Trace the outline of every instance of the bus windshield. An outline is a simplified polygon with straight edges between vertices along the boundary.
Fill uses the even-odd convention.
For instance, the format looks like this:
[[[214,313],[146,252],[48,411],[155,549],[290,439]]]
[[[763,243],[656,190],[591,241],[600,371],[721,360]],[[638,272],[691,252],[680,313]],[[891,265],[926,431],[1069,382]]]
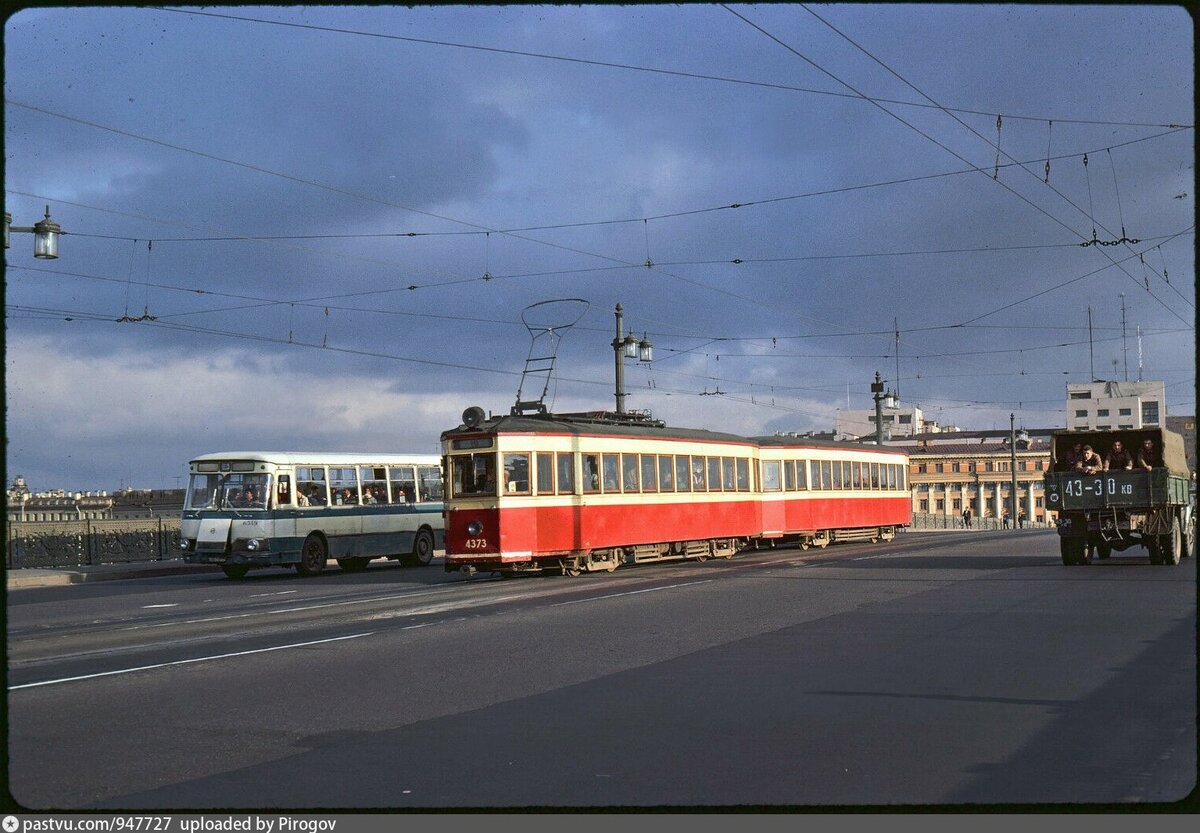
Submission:
[[[216,509],[220,508],[255,509],[266,509],[270,491],[271,475],[262,473],[206,473],[191,475],[186,500],[186,509]]]

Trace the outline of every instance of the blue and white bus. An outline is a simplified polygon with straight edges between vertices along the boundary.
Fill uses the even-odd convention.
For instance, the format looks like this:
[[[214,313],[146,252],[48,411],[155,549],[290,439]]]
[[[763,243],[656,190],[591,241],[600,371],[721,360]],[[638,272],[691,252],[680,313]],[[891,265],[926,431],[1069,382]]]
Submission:
[[[181,547],[185,562],[219,564],[229,578],[243,578],[251,567],[271,566],[294,567],[302,577],[319,574],[332,557],[345,572],[362,570],[376,557],[394,558],[409,566],[429,565],[435,550],[444,548],[443,489],[439,455],[287,452],[224,452],[199,456],[189,463],[189,480],[181,522]]]

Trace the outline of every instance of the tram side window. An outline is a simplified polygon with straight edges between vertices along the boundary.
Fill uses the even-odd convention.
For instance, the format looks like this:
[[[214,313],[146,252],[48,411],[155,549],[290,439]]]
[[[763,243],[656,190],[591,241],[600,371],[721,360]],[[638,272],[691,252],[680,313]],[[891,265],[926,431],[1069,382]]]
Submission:
[[[439,502],[443,500],[443,487],[441,470],[440,466],[418,466],[418,476],[420,487],[420,502]]]
[[[831,488],[836,489],[842,489],[842,470],[840,462],[836,461],[831,462],[832,478]]]
[[[762,486],[764,492],[778,492],[781,488],[781,463],[778,461],[762,461]]]
[[[641,479],[643,491],[650,492],[657,491],[657,455],[645,454],[641,456]]]
[[[602,458],[603,474],[603,486],[606,493],[620,493],[620,459],[618,454],[604,454]]]
[[[689,457],[684,455],[679,455],[675,457],[675,480],[677,490],[683,492],[689,491],[691,486],[691,479],[689,475],[690,469]]]
[[[748,458],[736,458],[734,462],[735,466],[735,473],[736,487],[738,491],[750,491],[751,486],[750,481],[749,466],[749,462]]]
[[[720,458],[716,457],[707,457],[708,491],[721,491],[721,465]]]
[[[328,504],[328,494],[325,467],[297,467],[296,472],[297,504],[302,507],[320,507]]]
[[[707,487],[705,474],[706,468],[705,457],[693,456],[691,460],[692,484],[694,491],[705,491]]]
[[[783,488],[788,491],[793,491],[797,489],[795,470],[796,472],[796,465],[792,460],[782,461],[783,484]],[[765,481],[765,471],[764,473],[764,483]]]
[[[505,453],[503,457],[504,475],[504,485],[503,489],[505,494],[530,494],[530,462],[528,453]]]
[[[673,455],[661,455],[658,457],[659,467],[659,485],[661,491],[668,492],[675,490],[675,468]]]
[[[554,456],[552,452],[537,452],[536,457],[537,491],[539,495],[551,495],[555,494],[554,481]]]
[[[879,463],[871,463],[871,489],[880,489],[879,470]]]
[[[453,495],[458,496],[495,496],[497,492],[496,467],[497,463],[496,454],[488,452],[484,453],[457,455],[452,457],[452,473]]]
[[[639,491],[639,470],[638,455],[634,454],[622,454],[621,458],[623,490],[627,493],[635,493]]]
[[[557,453],[557,481],[559,494],[574,494],[574,454],[570,452]]]
[[[841,462],[842,476],[843,489],[850,489],[852,485],[851,480],[851,464],[846,461]]]
[[[391,502],[397,504],[412,503],[416,501],[414,470],[412,466],[392,466],[390,470]]]
[[[732,458],[721,458],[722,466],[722,485],[724,491],[734,491],[735,487],[734,474],[734,466]]]
[[[888,490],[895,490],[898,488],[897,481],[897,466],[889,464],[887,467],[888,473]]]
[[[581,459],[582,463],[582,491],[586,493],[595,493],[600,491],[601,482],[600,477],[600,455],[596,454],[583,454]]]
[[[795,464],[796,472],[797,489],[802,490],[806,490],[809,488],[808,483],[808,460],[797,460]]]

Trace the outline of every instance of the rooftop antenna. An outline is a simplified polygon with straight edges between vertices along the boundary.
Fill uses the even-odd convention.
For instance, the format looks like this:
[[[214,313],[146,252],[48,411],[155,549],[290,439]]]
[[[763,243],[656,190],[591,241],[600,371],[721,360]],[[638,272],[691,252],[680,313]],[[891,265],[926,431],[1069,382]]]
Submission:
[[[1129,382],[1126,334],[1126,318],[1125,314],[1126,310],[1124,301],[1125,297],[1124,293],[1120,293],[1122,318],[1122,339],[1124,363],[1124,381]]]
[[[1094,383],[1096,379],[1094,368],[1094,349],[1092,323],[1092,310],[1090,304],[1088,307],[1088,321],[1089,343],[1090,378]]]
[[[900,377],[899,360],[900,338],[900,332],[898,328],[898,319],[894,318],[896,357],[896,385],[895,396],[898,401],[900,397],[899,379]]]
[[[567,331],[580,321],[590,307],[590,303],[583,299],[572,298],[547,300],[530,305],[522,311],[521,318],[531,336],[531,347],[523,369],[515,403],[509,414],[516,416],[528,413],[547,413],[544,401],[553,375],[558,347]],[[523,400],[523,392],[528,379],[544,378],[542,389],[537,399]]]
[[[1140,383],[1142,380],[1143,361],[1142,342],[1142,338],[1140,328],[1138,324],[1137,329],[1138,361],[1138,375],[1137,379]]]

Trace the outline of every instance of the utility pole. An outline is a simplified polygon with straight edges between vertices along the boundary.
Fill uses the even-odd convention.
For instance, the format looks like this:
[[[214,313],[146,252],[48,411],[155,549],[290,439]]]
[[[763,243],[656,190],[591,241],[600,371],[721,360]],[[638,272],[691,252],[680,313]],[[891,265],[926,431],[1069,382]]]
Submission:
[[[882,446],[883,440],[882,406],[884,386],[879,371],[876,371],[874,384],[872,383],[871,388],[875,405],[876,425],[876,444]]]
[[[1010,442],[1011,464],[1011,490],[1010,501],[1011,505],[1010,518],[1015,527],[1017,523],[1018,511],[1017,472],[1016,442],[1015,427],[1015,414],[1010,412]]]

